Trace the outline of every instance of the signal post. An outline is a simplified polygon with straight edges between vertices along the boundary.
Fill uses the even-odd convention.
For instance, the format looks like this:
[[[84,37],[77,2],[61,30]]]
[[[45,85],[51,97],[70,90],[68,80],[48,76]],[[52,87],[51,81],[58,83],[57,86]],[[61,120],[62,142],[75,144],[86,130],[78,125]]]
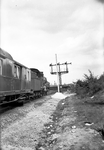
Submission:
[[[52,64],[52,62],[49,66],[51,67],[51,69],[50,73],[53,75],[57,75],[57,80],[58,92],[60,92],[60,88],[62,87],[62,75],[68,73],[69,72],[68,69],[68,65],[73,63],[66,63],[68,62],[62,63],[57,63],[57,53],[55,56],[56,60],[56,64]],[[64,67],[64,68],[63,69],[63,67]]]

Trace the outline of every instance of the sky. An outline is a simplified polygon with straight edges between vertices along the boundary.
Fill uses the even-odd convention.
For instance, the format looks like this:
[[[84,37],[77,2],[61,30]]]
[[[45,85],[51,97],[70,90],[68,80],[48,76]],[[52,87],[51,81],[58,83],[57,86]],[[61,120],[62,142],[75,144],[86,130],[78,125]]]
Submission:
[[[63,63],[67,61],[69,63],[73,63],[68,65],[69,73],[62,75],[62,83],[68,83],[75,82],[79,79],[83,78],[84,74],[89,74],[88,70],[91,70],[94,75],[97,76],[101,75],[104,71],[104,63],[103,59],[104,59],[103,53],[104,49],[103,47],[104,17],[104,8],[102,4],[96,0],[1,0],[1,14],[0,18],[1,22],[1,43],[0,47],[12,55],[13,59],[30,68],[36,68],[43,72],[48,81],[52,84],[57,81],[56,75],[50,75],[50,69],[49,64],[56,64],[55,58],[55,54],[57,54],[57,58],[58,62]]]

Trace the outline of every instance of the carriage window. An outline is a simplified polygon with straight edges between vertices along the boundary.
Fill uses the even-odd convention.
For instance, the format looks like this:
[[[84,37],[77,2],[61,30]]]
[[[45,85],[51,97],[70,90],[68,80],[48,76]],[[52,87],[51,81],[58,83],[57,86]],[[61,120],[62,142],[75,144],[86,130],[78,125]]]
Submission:
[[[17,66],[17,78],[20,78],[20,68],[21,67]]]
[[[19,78],[20,78],[20,67],[15,65],[14,66],[14,77]]]
[[[27,73],[27,79],[29,82],[29,70]]]
[[[29,71],[28,70],[24,70],[26,71],[26,78],[25,78],[28,82],[29,80]]]
[[[14,69],[14,77],[17,77],[17,66],[15,64]]]
[[[26,69],[24,67],[24,79],[27,79],[26,73]]]
[[[0,60],[0,75],[2,75],[2,60]]]

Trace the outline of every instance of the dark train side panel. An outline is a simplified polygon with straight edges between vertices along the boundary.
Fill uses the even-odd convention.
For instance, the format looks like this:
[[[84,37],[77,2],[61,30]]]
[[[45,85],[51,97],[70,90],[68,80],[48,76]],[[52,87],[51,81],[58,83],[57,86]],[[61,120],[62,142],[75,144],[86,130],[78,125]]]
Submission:
[[[29,93],[31,90],[31,73],[30,69],[29,69],[26,67],[21,65],[15,61],[13,60],[7,59],[9,58],[1,57],[0,55],[0,97],[5,96],[14,95],[24,93]]]
[[[41,91],[41,82],[40,77],[38,77],[36,72],[35,71],[31,71],[31,87],[32,91],[36,91],[34,92],[39,91]]]
[[[1,71],[0,72],[0,94],[2,91],[8,93],[11,91],[12,91],[13,87],[12,88],[13,76],[13,61],[10,60],[5,58],[4,60],[4,58],[0,58]]]
[[[26,67],[15,61],[14,64],[14,69],[15,67],[14,72],[14,80],[13,78],[14,82],[14,90],[19,90],[19,92],[26,92],[24,93],[30,92],[31,82],[31,70]]]

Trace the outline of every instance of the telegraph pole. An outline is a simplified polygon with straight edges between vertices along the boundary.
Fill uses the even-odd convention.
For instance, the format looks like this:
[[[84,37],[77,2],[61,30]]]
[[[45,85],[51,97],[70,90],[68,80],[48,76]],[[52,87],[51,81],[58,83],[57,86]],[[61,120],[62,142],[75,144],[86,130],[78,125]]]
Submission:
[[[68,69],[68,65],[73,63],[66,63],[68,62],[63,63],[59,64],[61,63],[57,63],[57,54],[55,54],[56,64],[52,64],[52,62],[49,66],[51,67],[51,72],[49,72],[53,75],[57,75],[57,80],[58,92],[60,92],[60,86],[62,86],[62,77],[61,79],[62,74],[65,74],[69,72]],[[62,69],[62,66],[64,66],[64,69]]]

